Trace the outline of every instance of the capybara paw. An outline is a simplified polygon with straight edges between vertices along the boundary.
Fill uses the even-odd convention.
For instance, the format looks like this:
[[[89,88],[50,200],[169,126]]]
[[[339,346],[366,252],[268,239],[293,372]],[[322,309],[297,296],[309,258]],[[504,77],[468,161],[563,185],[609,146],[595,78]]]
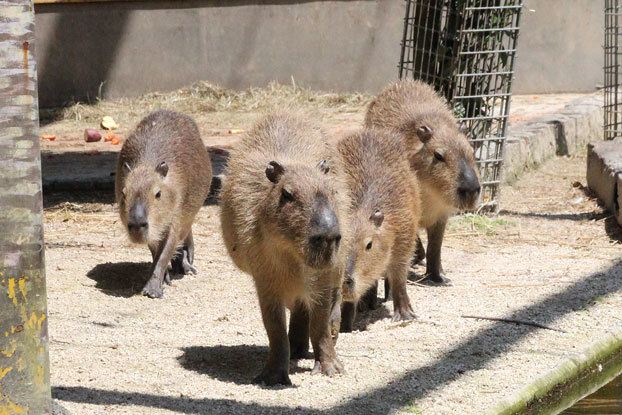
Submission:
[[[321,373],[327,376],[331,377],[337,374],[345,374],[344,368],[340,361],[336,358],[333,359],[324,361],[324,362],[319,361],[315,361],[314,367],[312,370],[312,374],[316,374]]]
[[[426,277],[419,282],[423,284],[431,286],[451,286],[452,284],[451,280],[443,275],[444,274],[438,273],[440,274],[430,274],[426,275]]]
[[[269,386],[278,385],[290,385],[292,384],[288,374],[287,370],[271,370],[265,369],[261,374],[254,378],[252,382],[255,384],[261,384]]]
[[[416,317],[415,313],[410,310],[403,310],[399,311],[395,311],[392,320],[394,322],[402,321],[406,321],[416,319]]]
[[[156,279],[152,277],[147,283],[141,292],[141,294],[147,296],[151,298],[159,298],[163,297],[163,290],[162,283]]]
[[[172,272],[177,275],[197,274],[197,269],[189,262],[187,252],[183,250],[183,257],[178,256],[174,258],[171,262],[172,268]]]

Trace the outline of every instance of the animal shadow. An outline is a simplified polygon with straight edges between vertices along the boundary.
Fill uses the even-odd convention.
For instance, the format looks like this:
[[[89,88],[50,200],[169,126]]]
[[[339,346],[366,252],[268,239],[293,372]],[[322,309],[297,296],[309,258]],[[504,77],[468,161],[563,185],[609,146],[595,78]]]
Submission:
[[[150,262],[144,262],[136,263],[130,262],[108,263],[110,262],[97,265],[87,273],[87,277],[95,281],[96,283],[95,287],[108,295],[118,297],[124,297],[128,298],[132,296],[140,293],[145,284],[152,265]]]
[[[381,320],[391,318],[391,313],[383,303],[385,299],[378,298],[378,307],[373,310],[358,311],[353,326],[353,330],[365,331],[369,325]]]
[[[195,346],[182,348],[183,354],[178,360],[183,368],[207,375],[224,382],[231,382],[240,385],[251,384],[253,378],[259,374],[267,361],[269,348],[265,346],[251,345],[216,345],[214,346]],[[290,362],[290,374],[309,370],[297,367],[295,360]]]

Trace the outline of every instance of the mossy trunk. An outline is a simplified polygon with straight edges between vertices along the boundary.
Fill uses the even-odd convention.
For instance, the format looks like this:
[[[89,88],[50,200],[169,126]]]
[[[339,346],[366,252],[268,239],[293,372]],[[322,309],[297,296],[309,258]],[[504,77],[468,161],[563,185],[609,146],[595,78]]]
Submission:
[[[33,2],[24,0],[0,0],[0,41],[2,45],[0,52],[0,415],[25,414],[34,415],[50,413],[50,396],[48,342],[42,215],[41,172],[38,127],[38,107],[36,71],[34,57],[34,17]]]

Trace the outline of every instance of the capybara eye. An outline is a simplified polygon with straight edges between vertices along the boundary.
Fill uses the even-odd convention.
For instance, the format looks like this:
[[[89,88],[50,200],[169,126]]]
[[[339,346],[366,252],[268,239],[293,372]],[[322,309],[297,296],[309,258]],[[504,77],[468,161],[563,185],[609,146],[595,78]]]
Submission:
[[[161,191],[159,191],[155,194],[155,198],[158,199],[161,197]]]
[[[445,162],[445,159],[443,155],[437,151],[435,151],[434,154],[435,159],[441,162]]]
[[[293,195],[285,189],[283,188],[281,192],[282,198],[286,201],[294,201],[295,199],[294,195]]]
[[[366,249],[366,250],[370,250],[372,247],[372,243],[371,241],[367,244]]]

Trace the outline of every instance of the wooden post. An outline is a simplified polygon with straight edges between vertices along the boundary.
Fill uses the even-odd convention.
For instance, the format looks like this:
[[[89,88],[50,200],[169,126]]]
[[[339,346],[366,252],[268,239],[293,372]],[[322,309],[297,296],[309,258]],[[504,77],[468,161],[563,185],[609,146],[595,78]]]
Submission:
[[[41,172],[38,126],[38,105],[36,72],[34,56],[34,12],[32,0],[0,0],[0,415],[26,414],[31,415],[48,414],[50,410],[49,362],[42,215]]]

